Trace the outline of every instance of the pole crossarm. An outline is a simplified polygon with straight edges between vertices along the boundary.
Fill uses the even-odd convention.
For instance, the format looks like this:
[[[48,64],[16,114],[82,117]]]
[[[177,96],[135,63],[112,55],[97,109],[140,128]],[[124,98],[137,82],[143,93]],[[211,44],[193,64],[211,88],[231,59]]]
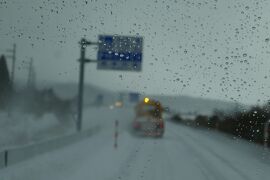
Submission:
[[[84,58],[86,59],[78,59],[79,62],[84,61],[84,63],[97,63],[98,61],[99,60],[88,59]]]
[[[83,38],[82,38],[80,42],[79,43],[79,44],[84,46],[95,45],[99,45],[100,43],[99,42],[95,42],[89,41]]]

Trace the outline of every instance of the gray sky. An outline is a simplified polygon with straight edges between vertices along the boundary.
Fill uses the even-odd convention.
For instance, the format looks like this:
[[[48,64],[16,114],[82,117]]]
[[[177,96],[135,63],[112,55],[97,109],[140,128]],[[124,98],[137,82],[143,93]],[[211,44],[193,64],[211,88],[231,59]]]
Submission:
[[[78,82],[78,68],[79,48],[78,41],[83,37],[96,42],[98,34],[139,35],[144,36],[144,46],[143,69],[142,73],[117,71],[96,71],[96,64],[89,64],[86,68],[86,81],[109,89],[137,91],[145,93],[185,95],[224,100],[234,100],[244,103],[259,103],[269,99],[270,82],[269,39],[270,6],[267,0],[252,1],[240,0],[168,0],[164,1],[142,0],[90,0],[86,1],[50,0],[0,0],[0,52],[3,53],[5,49],[10,48],[15,41],[18,47],[16,74],[16,80],[25,80],[27,76],[26,63],[30,57],[34,58],[39,84],[46,83],[51,81],[62,82]],[[96,48],[87,48],[87,57],[96,58]]]

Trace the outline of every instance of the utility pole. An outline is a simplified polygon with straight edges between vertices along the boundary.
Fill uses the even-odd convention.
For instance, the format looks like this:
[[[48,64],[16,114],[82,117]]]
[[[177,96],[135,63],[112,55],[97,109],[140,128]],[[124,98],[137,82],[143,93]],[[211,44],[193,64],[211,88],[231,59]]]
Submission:
[[[12,53],[12,54],[11,56],[7,56],[7,57],[11,57],[12,59],[12,63],[11,78],[11,85],[12,89],[14,85],[15,74],[15,70],[16,56],[16,45],[14,42],[13,47],[13,49],[8,49],[7,51]]]
[[[33,65],[33,58],[31,58],[30,61],[28,69],[28,75],[27,86],[29,89],[33,89],[35,86],[35,73]]]
[[[92,42],[85,40],[87,39],[82,38],[80,42],[79,41],[80,47],[80,57],[79,61],[80,65],[79,79],[78,94],[78,112],[77,127],[77,131],[81,131],[82,126],[83,108],[83,102],[84,78],[84,73],[85,63],[96,62],[98,61],[94,60],[86,59],[85,56],[86,47],[90,45],[98,45],[98,43],[96,42]]]
[[[14,42],[13,47],[13,49],[9,49],[6,51],[10,53],[13,55],[9,55],[5,57],[10,58],[12,59],[11,72],[11,76],[10,87],[12,95],[14,91],[14,84],[15,74],[15,70],[16,54],[16,45]],[[9,102],[8,109],[8,116],[11,116],[11,111],[10,104]],[[13,96],[13,94],[10,98],[11,98],[12,101]]]

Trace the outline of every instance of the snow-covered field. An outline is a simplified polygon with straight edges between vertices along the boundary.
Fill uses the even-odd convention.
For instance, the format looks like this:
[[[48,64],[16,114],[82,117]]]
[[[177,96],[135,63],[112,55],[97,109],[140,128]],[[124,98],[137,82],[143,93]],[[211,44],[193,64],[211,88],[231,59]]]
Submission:
[[[49,139],[63,134],[64,135],[72,132],[70,127],[72,123],[70,122],[66,124],[60,123],[53,114],[47,114],[38,118],[32,115],[19,112],[13,112],[9,115],[5,112],[1,112],[0,115],[0,151],[7,148],[11,148],[15,147],[34,143],[38,141],[48,140]]]
[[[168,179],[169,180],[189,179],[196,180],[215,180],[219,179],[224,180],[230,179],[237,180],[246,180],[269,179],[270,175],[270,155],[268,149],[266,152],[261,146],[249,143],[245,141],[230,138],[218,132],[194,129],[179,125],[167,122],[164,138],[160,139],[136,137],[129,133],[128,126],[133,117],[132,109],[124,109],[95,108],[86,110],[84,121],[85,128],[100,126],[100,131],[88,138],[67,147],[50,152],[0,170],[0,180],[46,180],[50,179],[61,180],[83,180],[87,179],[104,180],[124,180],[128,179],[133,180],[143,179],[147,180],[151,179],[160,180]],[[114,148],[114,120],[119,120],[119,126],[120,130],[118,142],[118,148]]]
[[[58,121],[54,114],[46,114],[40,117],[36,117],[29,114],[25,114],[21,112],[13,112],[9,114],[9,116],[7,112],[0,112],[0,151],[7,149],[19,147],[28,145],[39,142],[46,141],[51,139],[69,135],[76,133],[75,122],[73,118],[69,119],[65,122]],[[107,123],[106,113],[104,115],[104,111],[111,111],[109,107],[93,107],[89,108],[84,111],[84,115],[83,128],[86,129],[94,128],[100,126],[104,127]]]

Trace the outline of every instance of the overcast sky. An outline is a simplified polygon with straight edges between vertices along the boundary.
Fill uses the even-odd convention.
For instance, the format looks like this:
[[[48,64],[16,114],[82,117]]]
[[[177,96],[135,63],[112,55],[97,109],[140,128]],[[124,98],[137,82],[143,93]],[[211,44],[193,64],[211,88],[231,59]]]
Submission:
[[[78,75],[79,41],[83,36],[92,41],[97,41],[98,34],[139,35],[144,37],[143,58],[143,72],[129,72],[96,70],[96,64],[90,64],[86,65],[85,81],[108,89],[137,91],[145,93],[185,95],[207,98],[238,101],[244,103],[259,103],[269,99],[270,91],[270,45],[269,38],[270,6],[268,0],[251,1],[243,0],[166,0],[162,1],[144,0],[85,0],[81,1],[63,0],[0,0],[0,53],[5,53],[5,49],[11,48],[13,43],[17,42],[16,80],[26,81],[27,73],[27,62],[33,56],[39,84],[50,82],[78,82]],[[87,51],[87,57],[96,58],[96,49],[89,47]]]

